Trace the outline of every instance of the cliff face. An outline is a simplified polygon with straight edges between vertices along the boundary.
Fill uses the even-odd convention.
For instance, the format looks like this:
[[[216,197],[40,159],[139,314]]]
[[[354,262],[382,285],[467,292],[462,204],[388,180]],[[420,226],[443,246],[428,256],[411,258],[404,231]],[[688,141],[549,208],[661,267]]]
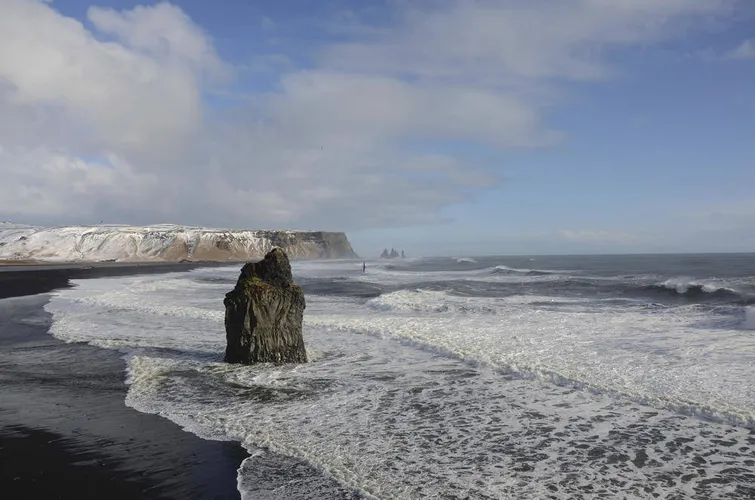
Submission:
[[[357,258],[344,233],[312,231],[232,230],[168,225],[158,225],[145,227],[127,226],[85,226],[45,228],[4,224],[0,226],[0,260],[27,260],[85,262],[112,261],[136,262],[221,261],[242,261],[260,259],[274,247],[281,247],[292,259]]]

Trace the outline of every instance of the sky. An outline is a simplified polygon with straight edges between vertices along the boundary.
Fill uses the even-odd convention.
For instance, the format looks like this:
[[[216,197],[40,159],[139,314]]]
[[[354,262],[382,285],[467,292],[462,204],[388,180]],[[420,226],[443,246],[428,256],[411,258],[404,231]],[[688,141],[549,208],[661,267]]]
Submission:
[[[735,0],[177,0],[172,3],[124,0],[0,0],[0,220],[39,225],[114,223],[139,224],[171,223],[217,227],[345,230],[358,253],[370,257],[391,246],[413,255],[537,254],[755,251],[755,1]]]

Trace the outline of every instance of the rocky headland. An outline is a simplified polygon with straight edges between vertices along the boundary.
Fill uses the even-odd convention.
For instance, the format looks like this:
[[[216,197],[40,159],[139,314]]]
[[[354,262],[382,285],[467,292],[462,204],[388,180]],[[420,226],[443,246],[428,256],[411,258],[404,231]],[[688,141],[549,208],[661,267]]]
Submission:
[[[40,227],[1,223],[0,228],[0,262],[11,263],[37,262],[241,262],[261,258],[273,248],[280,247],[293,259],[358,258],[345,234],[341,232],[276,230],[218,229],[161,224],[152,226],[124,226],[116,225],[94,226]]]

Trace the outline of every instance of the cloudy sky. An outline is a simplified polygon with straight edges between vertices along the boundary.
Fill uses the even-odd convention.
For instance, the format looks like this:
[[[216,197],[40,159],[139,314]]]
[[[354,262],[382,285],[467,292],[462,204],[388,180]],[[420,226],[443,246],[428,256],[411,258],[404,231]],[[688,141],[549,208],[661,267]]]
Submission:
[[[391,246],[422,254],[547,253],[755,250],[755,1],[741,0],[179,0],[170,3],[124,0],[0,0],[0,220],[34,224],[151,223],[165,222],[226,227],[346,230],[358,251],[366,256]]]

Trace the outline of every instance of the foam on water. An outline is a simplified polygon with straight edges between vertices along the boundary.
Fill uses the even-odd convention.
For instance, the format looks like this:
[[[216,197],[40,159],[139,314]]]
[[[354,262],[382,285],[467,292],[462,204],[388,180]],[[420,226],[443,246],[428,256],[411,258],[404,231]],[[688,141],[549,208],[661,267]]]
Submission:
[[[721,291],[733,293],[739,293],[736,289],[724,283],[708,280],[702,281],[689,278],[678,278],[667,280],[661,283],[660,286],[673,290],[680,294],[688,293],[691,290],[700,290],[706,293],[715,293]]]
[[[477,311],[464,307],[465,297],[440,302],[441,293],[405,292],[401,291],[367,302],[371,308],[378,302],[382,314],[360,313],[354,310],[338,314],[325,314],[307,318],[310,324],[397,339],[435,352],[450,353],[461,359],[490,366],[521,375],[628,397],[638,401],[755,428],[755,394],[751,383],[755,370],[752,364],[755,342],[751,335],[738,328],[738,319],[730,316],[712,317],[694,305],[656,310],[599,304],[584,305],[563,299],[553,308],[546,297],[515,296],[485,302],[475,301]],[[434,314],[451,310],[462,314]]]
[[[755,307],[748,307],[745,311],[745,319],[743,323],[743,328],[750,330],[755,330]]]
[[[519,283],[556,282],[570,279],[569,275],[556,274],[549,271],[529,270],[505,270],[498,267],[475,269],[464,269],[440,271],[420,271],[397,269],[393,268],[391,264],[376,263],[372,264],[368,263],[367,272],[352,275],[348,277],[355,281],[395,286],[408,285],[413,283],[426,282],[475,281],[494,283]]]
[[[517,268],[513,268],[503,265],[499,265],[492,268],[497,271],[501,271],[505,273],[533,274],[564,274],[565,271],[550,270],[532,269],[527,268],[523,269]],[[571,271],[569,272],[573,273],[576,271]]]
[[[250,367],[220,363],[225,344],[221,298],[230,285],[202,280],[210,270],[169,275],[79,281],[76,288],[58,291],[46,308],[54,315],[53,334],[67,341],[84,341],[127,352],[129,390],[126,403],[141,411],[160,414],[205,438],[240,440],[253,454],[239,470],[239,487],[244,498],[308,498],[315,490],[330,498],[326,478],[308,478],[305,487],[266,488],[254,471],[264,466],[266,453],[302,460],[363,495],[376,498],[572,498],[576,495],[631,498],[666,497],[746,498],[754,493],[755,439],[750,431],[724,422],[751,423],[755,400],[752,360],[755,342],[730,316],[716,316],[693,305],[649,310],[605,301],[590,303],[567,297],[524,295],[476,300],[438,291],[400,290],[361,302],[345,297],[307,296],[305,340],[312,362],[305,365]],[[323,277],[350,272],[354,264],[295,263],[297,277]],[[682,407],[719,417],[720,423],[693,418],[673,410]],[[237,269],[210,273],[234,280]],[[581,383],[594,391],[575,390]]]
[[[402,290],[382,295],[366,302],[366,306],[381,311],[404,312],[451,313],[463,314],[467,313],[484,314],[496,314],[498,310],[496,306],[497,299],[483,299],[467,297],[456,297],[440,291],[427,291],[419,289],[415,290]]]

